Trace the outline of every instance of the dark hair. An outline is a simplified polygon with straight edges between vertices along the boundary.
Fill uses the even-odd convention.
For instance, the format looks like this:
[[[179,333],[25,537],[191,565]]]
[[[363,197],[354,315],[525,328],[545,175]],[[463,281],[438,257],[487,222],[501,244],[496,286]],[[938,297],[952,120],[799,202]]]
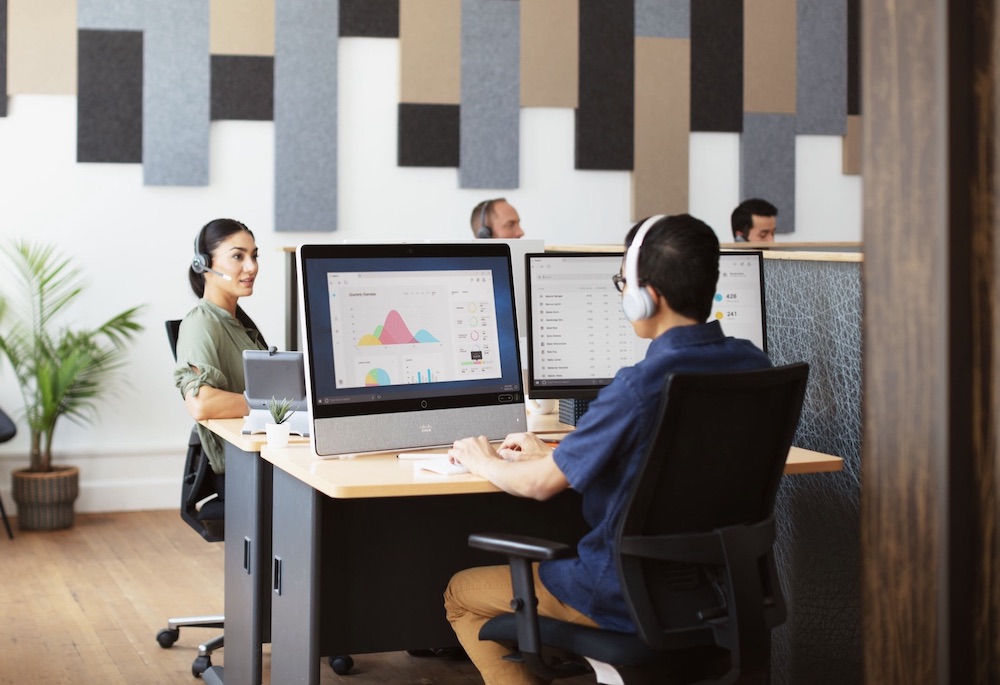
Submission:
[[[744,238],[748,237],[749,231],[753,225],[753,216],[772,217],[778,214],[777,208],[768,201],[757,198],[752,198],[744,201],[733,210],[731,217],[731,226],[734,239],[742,234]]]
[[[470,227],[475,235],[485,222],[482,222],[484,211],[487,219],[494,213],[492,210],[492,204],[498,202],[505,202],[506,198],[501,197],[484,200],[475,205],[470,215]]]
[[[205,267],[212,267],[212,254],[217,247],[229,237],[241,231],[245,231],[253,238],[253,233],[243,223],[233,219],[222,218],[213,220],[203,226],[195,238],[194,249],[195,254],[201,254],[205,256]],[[188,271],[189,283],[193,292],[199,299],[204,297],[205,283],[204,273],[196,272],[192,264]],[[245,327],[255,331],[263,343],[264,338],[251,318],[237,304],[236,311],[236,317]]]
[[[648,230],[640,248],[638,263],[639,284],[627,284],[631,287],[650,285],[665,298],[672,309],[682,316],[700,321],[706,321],[710,314],[719,274],[719,242],[713,230],[704,222],[687,214],[663,217]],[[630,246],[642,222],[638,222],[628,232],[625,243],[626,247]]]

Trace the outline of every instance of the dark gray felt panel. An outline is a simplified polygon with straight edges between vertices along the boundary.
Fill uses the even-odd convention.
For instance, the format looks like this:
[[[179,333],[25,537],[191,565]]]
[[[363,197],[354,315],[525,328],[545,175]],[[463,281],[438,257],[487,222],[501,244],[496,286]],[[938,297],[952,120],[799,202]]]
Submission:
[[[77,162],[137,163],[142,161],[143,99],[143,34],[138,31],[88,30],[78,31],[77,157]]]

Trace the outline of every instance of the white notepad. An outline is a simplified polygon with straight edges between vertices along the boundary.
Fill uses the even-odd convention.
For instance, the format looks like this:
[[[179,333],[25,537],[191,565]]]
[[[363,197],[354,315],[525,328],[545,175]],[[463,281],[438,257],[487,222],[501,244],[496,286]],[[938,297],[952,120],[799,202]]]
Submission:
[[[445,457],[443,458],[438,458],[419,460],[415,462],[415,468],[427,471],[441,475],[456,475],[469,473],[469,470],[463,465],[451,462],[449,458]]]

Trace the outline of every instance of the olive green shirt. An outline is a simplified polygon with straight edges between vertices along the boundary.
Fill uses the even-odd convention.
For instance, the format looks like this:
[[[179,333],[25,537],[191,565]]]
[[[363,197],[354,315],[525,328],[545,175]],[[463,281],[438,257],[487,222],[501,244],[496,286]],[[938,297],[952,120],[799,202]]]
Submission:
[[[245,390],[245,383],[242,359],[242,352],[247,349],[267,349],[259,333],[246,327],[224,309],[202,298],[198,303],[182,320],[177,341],[177,365],[173,373],[176,386],[185,398],[193,389],[196,396],[202,386],[207,385],[222,390],[241,393]],[[223,473],[225,469],[224,454],[224,441],[199,423],[197,427],[202,446],[214,472]]]

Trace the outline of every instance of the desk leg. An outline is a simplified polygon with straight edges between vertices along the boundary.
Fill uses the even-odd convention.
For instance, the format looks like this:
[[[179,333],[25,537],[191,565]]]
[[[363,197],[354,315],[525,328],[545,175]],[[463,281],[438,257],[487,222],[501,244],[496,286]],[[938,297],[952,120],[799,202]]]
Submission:
[[[273,471],[272,585],[271,596],[272,615],[271,682],[286,685],[319,685],[319,635],[320,589],[318,585],[319,548],[317,544],[321,534],[320,493],[276,467]]]
[[[259,457],[258,453],[245,452],[228,443],[226,449],[225,556],[225,613],[224,680],[230,685],[259,685],[262,681],[262,643],[267,640],[270,615],[268,587],[270,576],[270,465]]]

